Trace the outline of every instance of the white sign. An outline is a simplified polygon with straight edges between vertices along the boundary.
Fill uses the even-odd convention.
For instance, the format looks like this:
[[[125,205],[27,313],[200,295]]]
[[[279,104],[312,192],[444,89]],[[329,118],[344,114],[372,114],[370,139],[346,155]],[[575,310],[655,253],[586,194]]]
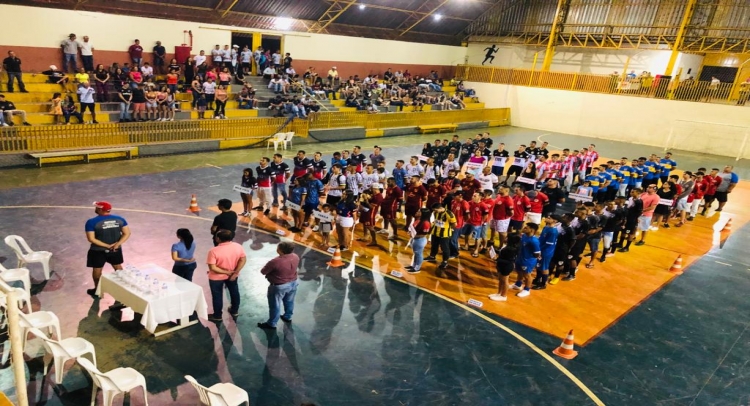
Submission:
[[[467,162],[465,165],[466,165],[467,170],[475,170],[483,168],[484,165],[480,163]]]
[[[423,155],[418,155],[417,157],[419,161],[425,161],[425,163],[428,159],[429,158]]]
[[[276,231],[276,235],[277,234],[281,236],[283,236],[287,233],[286,232],[280,229],[277,229]]]
[[[573,193],[569,193],[568,197],[576,201],[588,202],[592,201],[592,197],[587,195]]]
[[[497,258],[497,254],[494,248],[494,246],[490,246],[489,251],[488,249],[488,254],[491,259],[494,260]]]
[[[390,274],[395,277],[399,277],[399,278],[403,276],[404,275],[400,272],[395,270],[392,270]]]
[[[514,181],[515,182],[530,184],[534,185],[537,183],[535,179],[518,176]]]
[[[253,192],[254,191],[250,188],[246,188],[239,185],[235,185],[233,188],[233,190],[238,192],[248,194],[252,194]]]
[[[473,299],[469,299],[467,303],[468,305],[473,306],[479,308],[483,307],[483,302]]]
[[[324,222],[333,222],[334,220],[334,216],[330,214],[321,212],[319,211],[313,211],[313,217],[319,219]]]
[[[327,250],[327,252],[331,253],[331,254],[335,253],[336,249],[336,247],[329,247]]]
[[[664,199],[660,199],[659,204],[663,205],[672,206],[674,202],[673,200]]]
[[[301,208],[300,205],[297,204],[292,202],[286,201],[285,200],[284,204],[286,207],[292,210],[298,211],[302,209]]]

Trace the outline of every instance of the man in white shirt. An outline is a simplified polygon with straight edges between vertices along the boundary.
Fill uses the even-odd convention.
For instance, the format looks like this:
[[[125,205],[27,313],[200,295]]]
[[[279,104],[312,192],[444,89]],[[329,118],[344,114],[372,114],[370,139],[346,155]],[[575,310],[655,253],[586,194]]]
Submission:
[[[87,72],[94,72],[93,53],[94,48],[93,45],[89,40],[89,36],[84,36],[83,41],[78,43],[78,46],[81,52],[81,56],[84,67]]]
[[[63,54],[63,63],[61,69],[63,71],[67,71],[69,63],[72,64],[72,72],[74,73],[78,71],[76,62],[78,50],[78,43],[76,40],[76,34],[71,33],[67,39],[63,41],[60,46],[62,50]]]
[[[273,67],[278,71],[281,66],[281,55],[279,50],[278,50],[272,54],[272,59]]]
[[[81,111],[80,113],[83,118],[88,108],[90,112],[92,117],[92,124],[99,124],[96,120],[95,105],[95,101],[94,97],[95,93],[95,89],[90,86],[89,82],[83,82],[82,86],[78,90],[77,92],[80,97]]]
[[[222,53],[220,45],[217,44],[213,50],[211,51],[213,66],[216,67],[221,67],[222,63]]]
[[[251,69],[251,61],[253,53],[246,44],[240,54],[241,69],[242,69],[244,74],[248,74]]]
[[[480,182],[480,189],[482,192],[486,190],[495,190],[495,187],[498,182],[498,177],[491,172],[492,169],[491,166],[485,166],[480,174],[474,178]]]
[[[204,50],[201,50],[199,54],[199,55],[194,56],[195,67],[196,66],[197,67],[204,63],[205,62],[207,58]]]
[[[407,178],[411,178],[413,176],[417,176],[421,179],[424,174],[424,169],[419,163],[417,156],[412,156],[409,163],[405,165],[405,167]]]
[[[264,78],[269,79],[271,79],[276,73],[276,71],[270,66],[269,66],[265,68],[262,73]]]
[[[229,45],[225,45],[223,49],[222,51],[221,49],[221,57],[223,65],[223,67],[229,68],[231,72],[232,64],[232,50],[231,50]]]
[[[145,62],[141,68],[140,68],[143,78],[143,82],[148,82],[152,80],[154,75],[153,67],[150,66],[148,62]]]

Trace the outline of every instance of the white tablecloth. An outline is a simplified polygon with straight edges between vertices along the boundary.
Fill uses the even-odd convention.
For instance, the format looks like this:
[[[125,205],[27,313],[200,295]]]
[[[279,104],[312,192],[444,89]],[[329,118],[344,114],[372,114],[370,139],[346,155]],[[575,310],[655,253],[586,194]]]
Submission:
[[[114,299],[131,308],[136,312],[143,315],[140,323],[153,335],[158,324],[174,321],[192,315],[195,311],[201,319],[207,319],[207,304],[201,287],[160,267],[153,264],[137,267],[143,273],[149,275],[151,280],[155,278],[159,280],[160,291],[163,283],[168,283],[167,295],[159,296],[138,291],[132,287],[127,285],[112,273],[103,275],[97,288],[97,293],[100,297],[104,293],[111,295]]]

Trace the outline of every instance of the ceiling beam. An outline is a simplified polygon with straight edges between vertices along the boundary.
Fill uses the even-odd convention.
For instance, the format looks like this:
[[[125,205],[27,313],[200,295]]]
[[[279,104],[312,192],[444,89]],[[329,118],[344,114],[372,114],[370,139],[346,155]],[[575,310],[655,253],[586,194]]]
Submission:
[[[356,0],[334,0],[326,11],[322,14],[320,18],[308,28],[308,32],[318,33],[325,32],[327,27],[347,10],[356,3]]]
[[[433,14],[450,0],[442,0],[436,6],[434,1],[428,0],[423,3],[413,12],[409,13],[409,15],[395,31],[399,31],[399,36],[402,36],[418,25],[428,17]]]
[[[411,10],[388,6],[384,6],[375,4],[371,4],[362,2],[361,1],[353,0],[354,5],[363,5],[367,8],[374,9],[398,12],[408,14],[417,14],[420,16],[428,14],[427,12],[419,11],[419,7],[417,10]],[[472,19],[454,16],[449,16],[447,15],[443,18],[456,20],[461,21],[465,21],[470,22],[475,20]],[[494,2],[489,1],[485,1],[473,0],[480,3],[485,4],[494,4]],[[325,0],[328,2],[334,2],[340,0]]]
[[[234,0],[229,6],[226,10],[225,9],[221,15],[222,19],[223,18],[227,15],[238,2],[240,0]]]

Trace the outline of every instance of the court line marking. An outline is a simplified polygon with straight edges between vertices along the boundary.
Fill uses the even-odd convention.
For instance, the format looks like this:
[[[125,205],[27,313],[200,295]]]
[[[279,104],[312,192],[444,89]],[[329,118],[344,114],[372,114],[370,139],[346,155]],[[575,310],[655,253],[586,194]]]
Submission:
[[[405,280],[390,275],[386,273],[378,272],[378,274],[385,276],[392,280],[400,282],[416,288],[433,295],[447,302],[451,303],[499,328],[518,340],[549,362],[565,375],[598,406],[603,406],[605,405],[586,385],[564,366],[550,355],[530,341],[513,330],[497,321],[465,304],[456,301],[440,293],[432,291],[411,283]],[[170,216],[207,221],[212,221],[212,219],[191,215],[154,211],[150,210],[118,208],[118,211]],[[94,206],[54,206],[32,205],[26,205],[22,206],[0,206],[0,209],[76,209],[91,210]],[[324,254],[329,255],[326,251],[294,241],[291,241],[297,244]],[[257,227],[251,227],[255,231],[279,238],[277,234],[266,231]],[[353,264],[374,273],[377,271],[355,263]],[[239,224],[237,226],[250,230],[250,225]]]

